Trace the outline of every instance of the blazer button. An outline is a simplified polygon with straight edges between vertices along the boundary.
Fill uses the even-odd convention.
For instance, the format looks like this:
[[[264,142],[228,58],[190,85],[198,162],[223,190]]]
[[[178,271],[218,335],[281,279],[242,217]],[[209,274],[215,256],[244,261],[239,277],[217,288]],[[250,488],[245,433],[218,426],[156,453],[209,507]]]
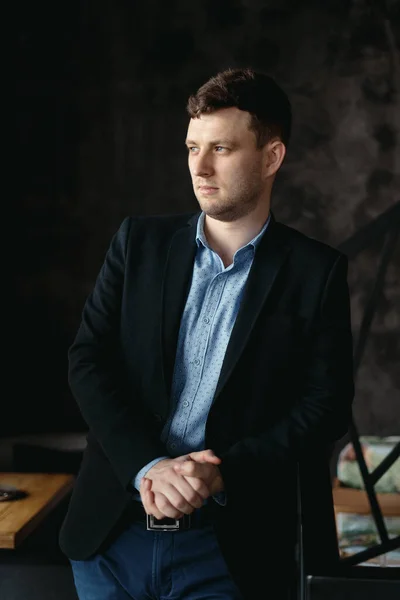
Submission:
[[[154,413],[154,416],[157,421],[160,422],[162,421],[162,416],[160,414],[156,413]]]

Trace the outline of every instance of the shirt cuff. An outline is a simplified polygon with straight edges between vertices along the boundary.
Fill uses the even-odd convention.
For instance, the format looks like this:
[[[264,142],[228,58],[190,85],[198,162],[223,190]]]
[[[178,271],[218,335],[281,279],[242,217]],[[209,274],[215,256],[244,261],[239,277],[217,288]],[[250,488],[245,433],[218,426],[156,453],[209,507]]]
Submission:
[[[152,461],[143,467],[136,475],[132,480],[132,485],[140,492],[140,488],[141,480],[150,469],[152,467],[156,464],[162,460],[171,458],[168,456],[163,456],[158,458],[157,458]]]

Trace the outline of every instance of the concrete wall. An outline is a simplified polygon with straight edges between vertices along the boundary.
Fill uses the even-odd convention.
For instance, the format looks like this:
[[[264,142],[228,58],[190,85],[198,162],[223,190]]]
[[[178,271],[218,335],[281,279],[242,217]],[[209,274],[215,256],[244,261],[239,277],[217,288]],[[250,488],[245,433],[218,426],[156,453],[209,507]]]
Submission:
[[[291,145],[274,190],[273,207],[277,219],[335,247],[399,200],[400,161],[399,2],[333,1],[321,2],[301,1],[221,0],[192,3],[183,0],[137,2],[74,1],[38,6],[27,3],[20,16],[17,115],[20,156],[16,222],[15,283],[12,300],[15,313],[11,352],[9,419],[0,426],[6,433],[74,429],[85,427],[66,385],[66,351],[74,336],[86,294],[90,291],[112,234],[127,214],[143,215],[197,209],[191,188],[183,143],[187,125],[185,105],[188,94],[215,72],[229,66],[253,66],[274,75],[293,103],[294,123]],[[357,381],[355,414],[361,433],[382,435],[399,434],[400,412],[399,326],[400,320],[400,245],[396,247]],[[375,244],[351,263],[349,276],[354,333],[356,338],[364,305],[373,284],[382,245]]]

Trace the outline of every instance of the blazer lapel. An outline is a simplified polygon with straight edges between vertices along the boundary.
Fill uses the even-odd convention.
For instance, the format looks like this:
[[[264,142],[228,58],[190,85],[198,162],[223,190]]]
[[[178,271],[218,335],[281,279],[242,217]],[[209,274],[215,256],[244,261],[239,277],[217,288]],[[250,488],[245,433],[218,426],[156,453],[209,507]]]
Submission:
[[[180,323],[189,292],[192,277],[193,267],[197,247],[195,242],[197,222],[200,212],[189,219],[187,225],[176,232],[171,242],[166,262],[163,284],[162,301],[161,337],[163,360],[163,374],[168,400],[170,395],[178,338]]]
[[[249,274],[240,308],[230,338],[226,352],[214,398],[215,400],[221,391],[235,366],[245,346],[259,314],[267,299],[276,278],[289,252],[290,248],[280,236],[281,231],[272,214],[271,221],[256,251],[252,266]]]

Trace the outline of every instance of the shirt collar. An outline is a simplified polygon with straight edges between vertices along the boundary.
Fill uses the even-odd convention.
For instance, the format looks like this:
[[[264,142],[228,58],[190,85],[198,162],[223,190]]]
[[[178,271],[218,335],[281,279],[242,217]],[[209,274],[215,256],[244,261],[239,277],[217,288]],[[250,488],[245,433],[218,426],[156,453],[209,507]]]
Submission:
[[[196,240],[197,246],[200,247],[200,244],[209,249],[211,249],[207,241],[205,236],[204,229],[205,213],[202,211],[197,221]],[[259,233],[250,241],[246,244],[243,248],[251,246],[256,249],[260,242],[262,237],[266,230],[269,224],[271,217],[270,213],[263,227]]]

